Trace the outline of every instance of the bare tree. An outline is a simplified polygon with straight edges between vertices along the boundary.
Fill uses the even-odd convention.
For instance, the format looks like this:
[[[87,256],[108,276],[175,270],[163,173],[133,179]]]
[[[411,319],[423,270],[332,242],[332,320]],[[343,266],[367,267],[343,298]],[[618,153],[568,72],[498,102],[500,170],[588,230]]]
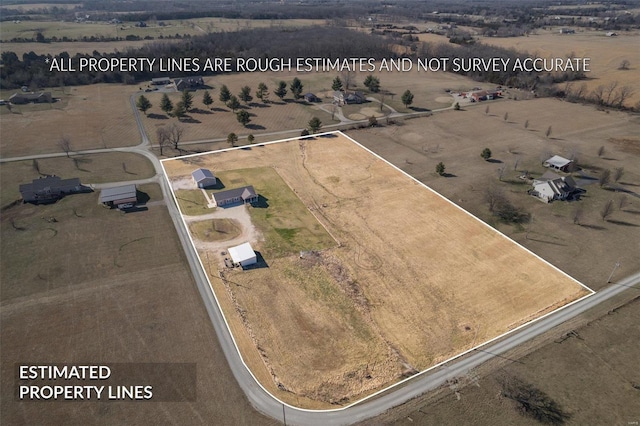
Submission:
[[[613,179],[616,184],[622,177],[624,173],[624,168],[622,167],[617,167],[619,168],[615,168],[613,174]]]
[[[630,86],[626,85],[619,88],[618,89],[615,96],[616,100],[616,104],[618,108],[622,108],[624,104],[625,101],[635,93],[635,90]]]
[[[179,150],[178,145],[184,132],[184,127],[175,123],[171,123],[167,128],[170,141],[174,148],[174,149]]]
[[[72,152],[71,142],[69,137],[62,135],[64,136],[61,136],[57,144],[57,146],[65,152],[67,157],[69,158],[70,156],[69,154],[71,150]]]
[[[497,170],[498,177],[499,181],[502,181],[502,179],[504,176],[506,169],[507,168],[503,165],[504,166],[500,166]]]
[[[162,157],[164,147],[172,145],[171,144],[170,137],[170,133],[166,126],[161,126],[156,129],[156,132],[157,140],[160,150],[160,154]]]
[[[487,203],[489,211],[493,213],[495,211],[497,206],[505,201],[505,196],[501,188],[494,184],[486,185],[483,196],[486,203]]]
[[[608,200],[603,207],[600,212],[600,215],[603,221],[606,221],[608,217],[610,217],[614,210],[615,209],[613,200]]]
[[[597,152],[598,156],[598,157],[602,157],[602,156],[605,152],[605,148],[606,147],[603,146],[599,147],[599,148]]]
[[[615,93],[619,83],[618,81],[614,81],[610,83],[605,87],[604,92],[605,98],[604,103],[609,106],[615,103],[615,98],[614,93]]]
[[[619,210],[623,210],[626,206],[628,202],[627,196],[624,194],[623,194],[619,197],[618,202],[618,206]]]
[[[503,117],[503,118],[505,122],[508,121],[509,114],[507,113],[509,112],[505,112],[504,116]]]
[[[487,105],[485,109],[485,115],[488,115],[490,111],[490,107]]]
[[[519,162],[520,158],[518,157],[517,156],[514,162],[514,166],[513,170],[516,171],[517,171],[517,169]]]
[[[32,162],[32,168],[36,173],[41,174],[38,160],[37,159],[33,159]]]
[[[529,120],[527,120],[529,119],[525,120],[524,124],[524,128],[527,129],[528,129],[529,125]]]
[[[605,88],[603,85],[599,85],[592,91],[591,96],[593,98],[594,102],[600,105],[604,104],[603,98],[604,100],[604,94]]]
[[[577,205],[572,214],[572,219],[574,224],[579,225],[581,225],[583,214],[584,211],[582,205]]]
[[[630,66],[630,61],[626,59],[623,59],[620,64],[618,68],[618,70],[629,70]]]
[[[552,133],[552,126],[549,126],[545,133],[546,138],[548,139]]]
[[[345,90],[349,90],[349,89],[353,84],[355,80],[355,72],[351,71],[343,71],[340,75],[342,81],[344,85]]]
[[[599,186],[602,187],[610,182],[611,172],[609,169],[605,169],[600,176],[598,180]]]

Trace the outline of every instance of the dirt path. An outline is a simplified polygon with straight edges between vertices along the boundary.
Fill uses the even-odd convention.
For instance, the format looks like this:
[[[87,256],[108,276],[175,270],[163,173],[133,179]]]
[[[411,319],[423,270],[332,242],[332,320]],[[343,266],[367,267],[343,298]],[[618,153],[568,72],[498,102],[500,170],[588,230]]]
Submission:
[[[221,251],[226,251],[229,247],[247,242],[256,243],[262,239],[262,236],[252,223],[250,215],[247,209],[251,207],[245,205],[241,205],[227,208],[219,208],[209,214],[194,216],[184,216],[184,220],[188,224],[196,222],[214,219],[230,219],[234,220],[240,224],[242,231],[240,236],[229,240],[212,242],[207,242],[196,239],[193,235],[193,239],[197,249],[209,251],[213,253],[218,253]]]

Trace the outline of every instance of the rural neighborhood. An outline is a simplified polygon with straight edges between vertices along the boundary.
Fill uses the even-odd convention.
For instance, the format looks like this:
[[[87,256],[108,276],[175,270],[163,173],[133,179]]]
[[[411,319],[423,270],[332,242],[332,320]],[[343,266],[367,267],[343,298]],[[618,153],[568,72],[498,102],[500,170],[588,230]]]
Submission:
[[[640,283],[640,1],[496,1],[267,0],[173,1],[4,0],[0,6],[0,355],[0,424],[15,424],[211,424],[228,425],[636,424],[638,420],[637,318]],[[69,371],[108,373],[93,381]]]

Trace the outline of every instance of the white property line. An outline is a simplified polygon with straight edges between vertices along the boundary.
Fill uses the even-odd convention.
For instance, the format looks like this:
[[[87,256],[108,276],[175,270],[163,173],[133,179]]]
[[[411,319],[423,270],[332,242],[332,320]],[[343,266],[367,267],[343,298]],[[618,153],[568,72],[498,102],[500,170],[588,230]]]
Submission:
[[[426,369],[414,375],[393,384],[361,399],[343,407],[332,409],[318,410],[296,407],[282,401],[266,389],[255,376],[245,362],[211,283],[206,269],[203,264],[185,220],[179,204],[163,163],[167,161],[180,160],[186,158],[241,149],[246,150],[246,146],[229,148],[201,153],[192,154],[160,160],[165,179],[170,187],[173,200],[181,214],[181,219],[199,263],[206,278],[217,306],[224,320],[225,325],[241,362],[255,382],[264,392],[280,404],[294,410],[313,413],[334,412],[342,411],[367,401],[404,384],[465,355],[517,331],[587,298],[595,294],[596,292],[528,249],[462,208],[410,175],[340,131],[331,131],[303,137],[295,137],[252,145],[251,148],[319,136],[334,134],[340,134],[358,146],[392,167],[482,224],[540,260],[589,291],[589,294],[512,329],[504,333]]]

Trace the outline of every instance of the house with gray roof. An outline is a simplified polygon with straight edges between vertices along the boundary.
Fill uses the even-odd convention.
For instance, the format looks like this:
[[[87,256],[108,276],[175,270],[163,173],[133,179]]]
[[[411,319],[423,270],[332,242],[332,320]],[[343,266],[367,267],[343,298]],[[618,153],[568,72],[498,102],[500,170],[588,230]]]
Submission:
[[[92,192],[91,188],[82,185],[79,178],[62,179],[56,175],[51,175],[32,180],[32,183],[19,185],[20,192],[25,203],[42,204],[55,202],[66,195],[85,192]]]
[[[212,194],[212,198],[216,206],[223,207],[237,204],[258,203],[258,196],[252,186],[244,186],[246,187],[237,188],[219,192]]]
[[[52,92],[36,92],[34,93],[15,93],[9,97],[9,102],[12,104],[17,104],[38,103],[51,103],[53,99],[51,93]]]

